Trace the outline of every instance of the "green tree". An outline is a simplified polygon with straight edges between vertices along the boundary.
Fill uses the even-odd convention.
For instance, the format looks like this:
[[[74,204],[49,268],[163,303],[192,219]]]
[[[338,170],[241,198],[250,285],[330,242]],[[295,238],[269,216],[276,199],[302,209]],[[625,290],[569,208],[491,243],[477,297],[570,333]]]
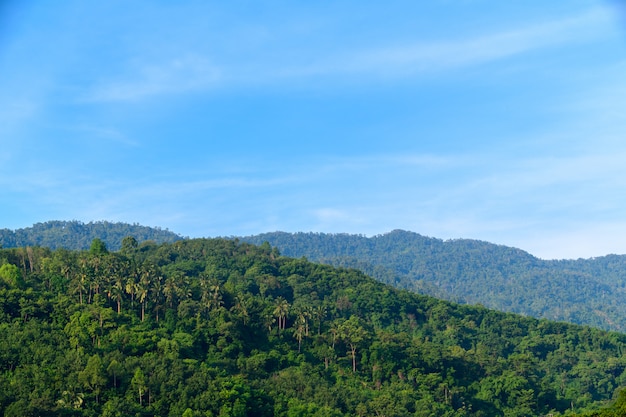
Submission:
[[[306,320],[303,314],[301,312],[297,317],[294,326],[294,336],[298,342],[298,351],[300,354],[301,350],[302,341],[306,333],[307,328],[306,325]]]
[[[89,251],[90,254],[95,255],[103,255],[108,253],[108,250],[105,243],[99,238],[94,238],[91,243]]]
[[[12,264],[7,263],[0,265],[0,279],[6,283],[9,287],[16,288],[25,288],[25,283],[22,274],[18,267]]]
[[[138,246],[138,241],[132,236],[126,236],[126,237],[122,239],[122,245],[120,250],[123,254],[130,255]]]
[[[319,335],[321,334],[321,330],[322,324],[328,313],[326,307],[321,304],[316,306],[313,310],[313,316],[315,319],[317,323],[317,334]]]
[[[138,396],[139,404],[142,405],[143,397],[147,389],[146,380],[143,372],[140,368],[136,368],[135,372],[131,381],[131,385],[132,389],[136,392]]]
[[[340,338],[346,343],[349,348],[352,361],[352,369],[355,373],[357,368],[356,356],[358,347],[364,340],[366,336],[366,332],[362,325],[361,320],[358,316],[352,315],[348,320],[344,321],[339,329]]]
[[[145,316],[145,310],[148,299],[149,289],[146,282],[142,281],[138,284],[137,289],[137,298],[140,304],[141,310],[141,320],[143,323]]]
[[[123,369],[121,364],[116,359],[112,359],[109,364],[107,368],[107,373],[111,376],[113,377],[113,381],[114,387],[117,387],[117,378],[120,374],[122,370]]]
[[[104,367],[101,359],[99,355],[94,355],[88,358],[86,367],[78,375],[78,381],[95,394],[96,403],[98,403],[101,389],[106,383],[106,378],[104,372]]]
[[[278,297],[276,300],[273,315],[277,318],[279,330],[284,330],[286,327],[286,318],[289,311],[290,305],[287,300],[282,297]]]

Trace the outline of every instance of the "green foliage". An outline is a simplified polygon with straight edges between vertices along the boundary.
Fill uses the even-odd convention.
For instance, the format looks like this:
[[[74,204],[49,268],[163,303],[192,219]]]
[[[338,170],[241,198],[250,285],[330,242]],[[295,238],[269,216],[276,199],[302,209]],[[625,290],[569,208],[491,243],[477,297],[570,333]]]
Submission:
[[[0,229],[0,248],[12,248],[30,246],[48,247],[52,249],[63,248],[74,250],[88,250],[94,238],[100,238],[110,250],[119,250],[122,246],[123,239],[130,236],[137,242],[152,241],[159,243],[172,242],[182,239],[182,237],[170,231],[133,224],[107,222],[107,221],[83,223],[78,221],[50,221],[42,223],[38,223],[28,228],[14,230]]]
[[[25,284],[20,271],[18,267],[9,263],[5,263],[0,266],[0,279],[6,285],[13,288],[23,288]]]
[[[580,415],[586,417],[622,417],[626,416],[626,390],[622,389],[618,393],[617,398],[611,405],[607,407],[600,410]]]
[[[335,268],[281,256],[273,248],[223,239],[195,239],[162,244],[134,244],[129,239],[121,252],[32,248],[1,249],[0,254],[7,276],[19,272],[22,284],[3,278],[0,287],[0,415],[118,416],[122,415],[221,416],[516,416],[597,412],[626,381],[625,335],[572,325],[495,312],[486,308],[457,305],[386,286],[353,269]]]
[[[122,239],[122,243],[120,251],[125,254],[128,255],[132,253],[133,251],[137,249],[138,245],[138,241],[132,236],[127,236]]]
[[[89,253],[93,255],[102,255],[108,253],[108,250],[105,243],[100,239],[98,238],[94,238],[90,246]]]
[[[451,301],[472,304],[479,304],[502,311],[518,313],[535,317],[588,325],[615,331],[626,331],[626,304],[623,299],[626,288],[626,256],[612,255],[590,259],[551,261],[539,259],[521,250],[474,240],[461,239],[444,241],[396,229],[390,233],[369,238],[361,235],[310,233],[288,233],[278,232],[245,237],[240,239],[257,245],[267,241],[287,256],[307,259],[340,267],[356,268],[380,281],[397,287]]]

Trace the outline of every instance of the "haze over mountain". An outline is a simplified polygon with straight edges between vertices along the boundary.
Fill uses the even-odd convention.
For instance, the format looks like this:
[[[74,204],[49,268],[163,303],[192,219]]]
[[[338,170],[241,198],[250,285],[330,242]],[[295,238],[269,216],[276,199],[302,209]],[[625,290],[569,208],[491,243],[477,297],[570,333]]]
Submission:
[[[520,249],[470,239],[444,240],[427,237],[411,232],[396,230],[386,234],[370,237],[360,235],[313,233],[290,233],[278,232],[242,237],[244,241],[259,244],[266,241],[280,250],[285,256],[300,257],[337,266],[354,267],[379,280],[406,289],[448,300],[472,304],[481,304],[487,307],[537,317],[589,325],[620,331],[626,330],[626,305],[623,301],[626,294],[626,255],[616,255],[574,260],[541,260]]]

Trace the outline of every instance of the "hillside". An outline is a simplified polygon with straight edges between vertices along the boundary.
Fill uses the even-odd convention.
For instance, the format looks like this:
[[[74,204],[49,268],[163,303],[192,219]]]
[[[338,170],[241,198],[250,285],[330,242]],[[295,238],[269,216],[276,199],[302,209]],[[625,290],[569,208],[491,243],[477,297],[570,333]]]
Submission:
[[[148,240],[152,240],[158,243],[172,242],[183,238],[171,231],[134,224],[104,221],[84,223],[77,221],[49,221],[42,223],[38,223],[30,227],[14,230],[0,229],[0,248],[10,248],[28,246],[37,246],[48,247],[52,249],[61,248],[73,250],[87,250],[94,238],[99,238],[112,250],[120,249],[123,238],[127,236],[133,236],[137,241],[142,242]]]
[[[332,265],[357,268],[381,281],[398,287],[452,301],[471,304],[481,304],[489,308],[536,317],[588,325],[611,330],[626,331],[626,305],[623,301],[626,294],[626,256],[612,255],[600,258],[556,261],[541,260],[521,250],[480,241],[463,239],[446,241],[422,236],[411,232],[397,230],[387,234],[371,237],[343,234],[303,233],[294,234],[279,232],[243,237],[243,241],[258,244],[267,241],[287,256],[302,257]]]
[[[157,245],[126,240],[123,251],[110,252],[96,240],[89,251],[54,250],[37,247],[0,250],[0,413],[9,416],[61,415],[66,416],[330,416],[518,416],[560,414],[568,411],[591,412],[612,398],[614,392],[626,383],[626,335],[590,328],[529,318],[466,305],[459,305],[392,288],[351,269],[337,268],[282,256],[267,244],[259,247],[227,239],[195,239]]]

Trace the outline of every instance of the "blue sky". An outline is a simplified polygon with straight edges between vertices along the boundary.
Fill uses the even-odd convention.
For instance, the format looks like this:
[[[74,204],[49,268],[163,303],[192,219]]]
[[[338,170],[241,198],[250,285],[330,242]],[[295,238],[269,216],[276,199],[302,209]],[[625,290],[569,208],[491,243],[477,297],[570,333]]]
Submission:
[[[24,2],[7,0],[0,4],[0,227],[19,228],[49,220],[122,221],[166,228],[189,237],[245,235],[279,230],[358,233],[370,236],[399,228],[438,238],[472,238],[518,247],[542,258],[583,258],[626,251],[626,12],[622,2],[581,0],[461,1],[228,1],[52,1]]]

